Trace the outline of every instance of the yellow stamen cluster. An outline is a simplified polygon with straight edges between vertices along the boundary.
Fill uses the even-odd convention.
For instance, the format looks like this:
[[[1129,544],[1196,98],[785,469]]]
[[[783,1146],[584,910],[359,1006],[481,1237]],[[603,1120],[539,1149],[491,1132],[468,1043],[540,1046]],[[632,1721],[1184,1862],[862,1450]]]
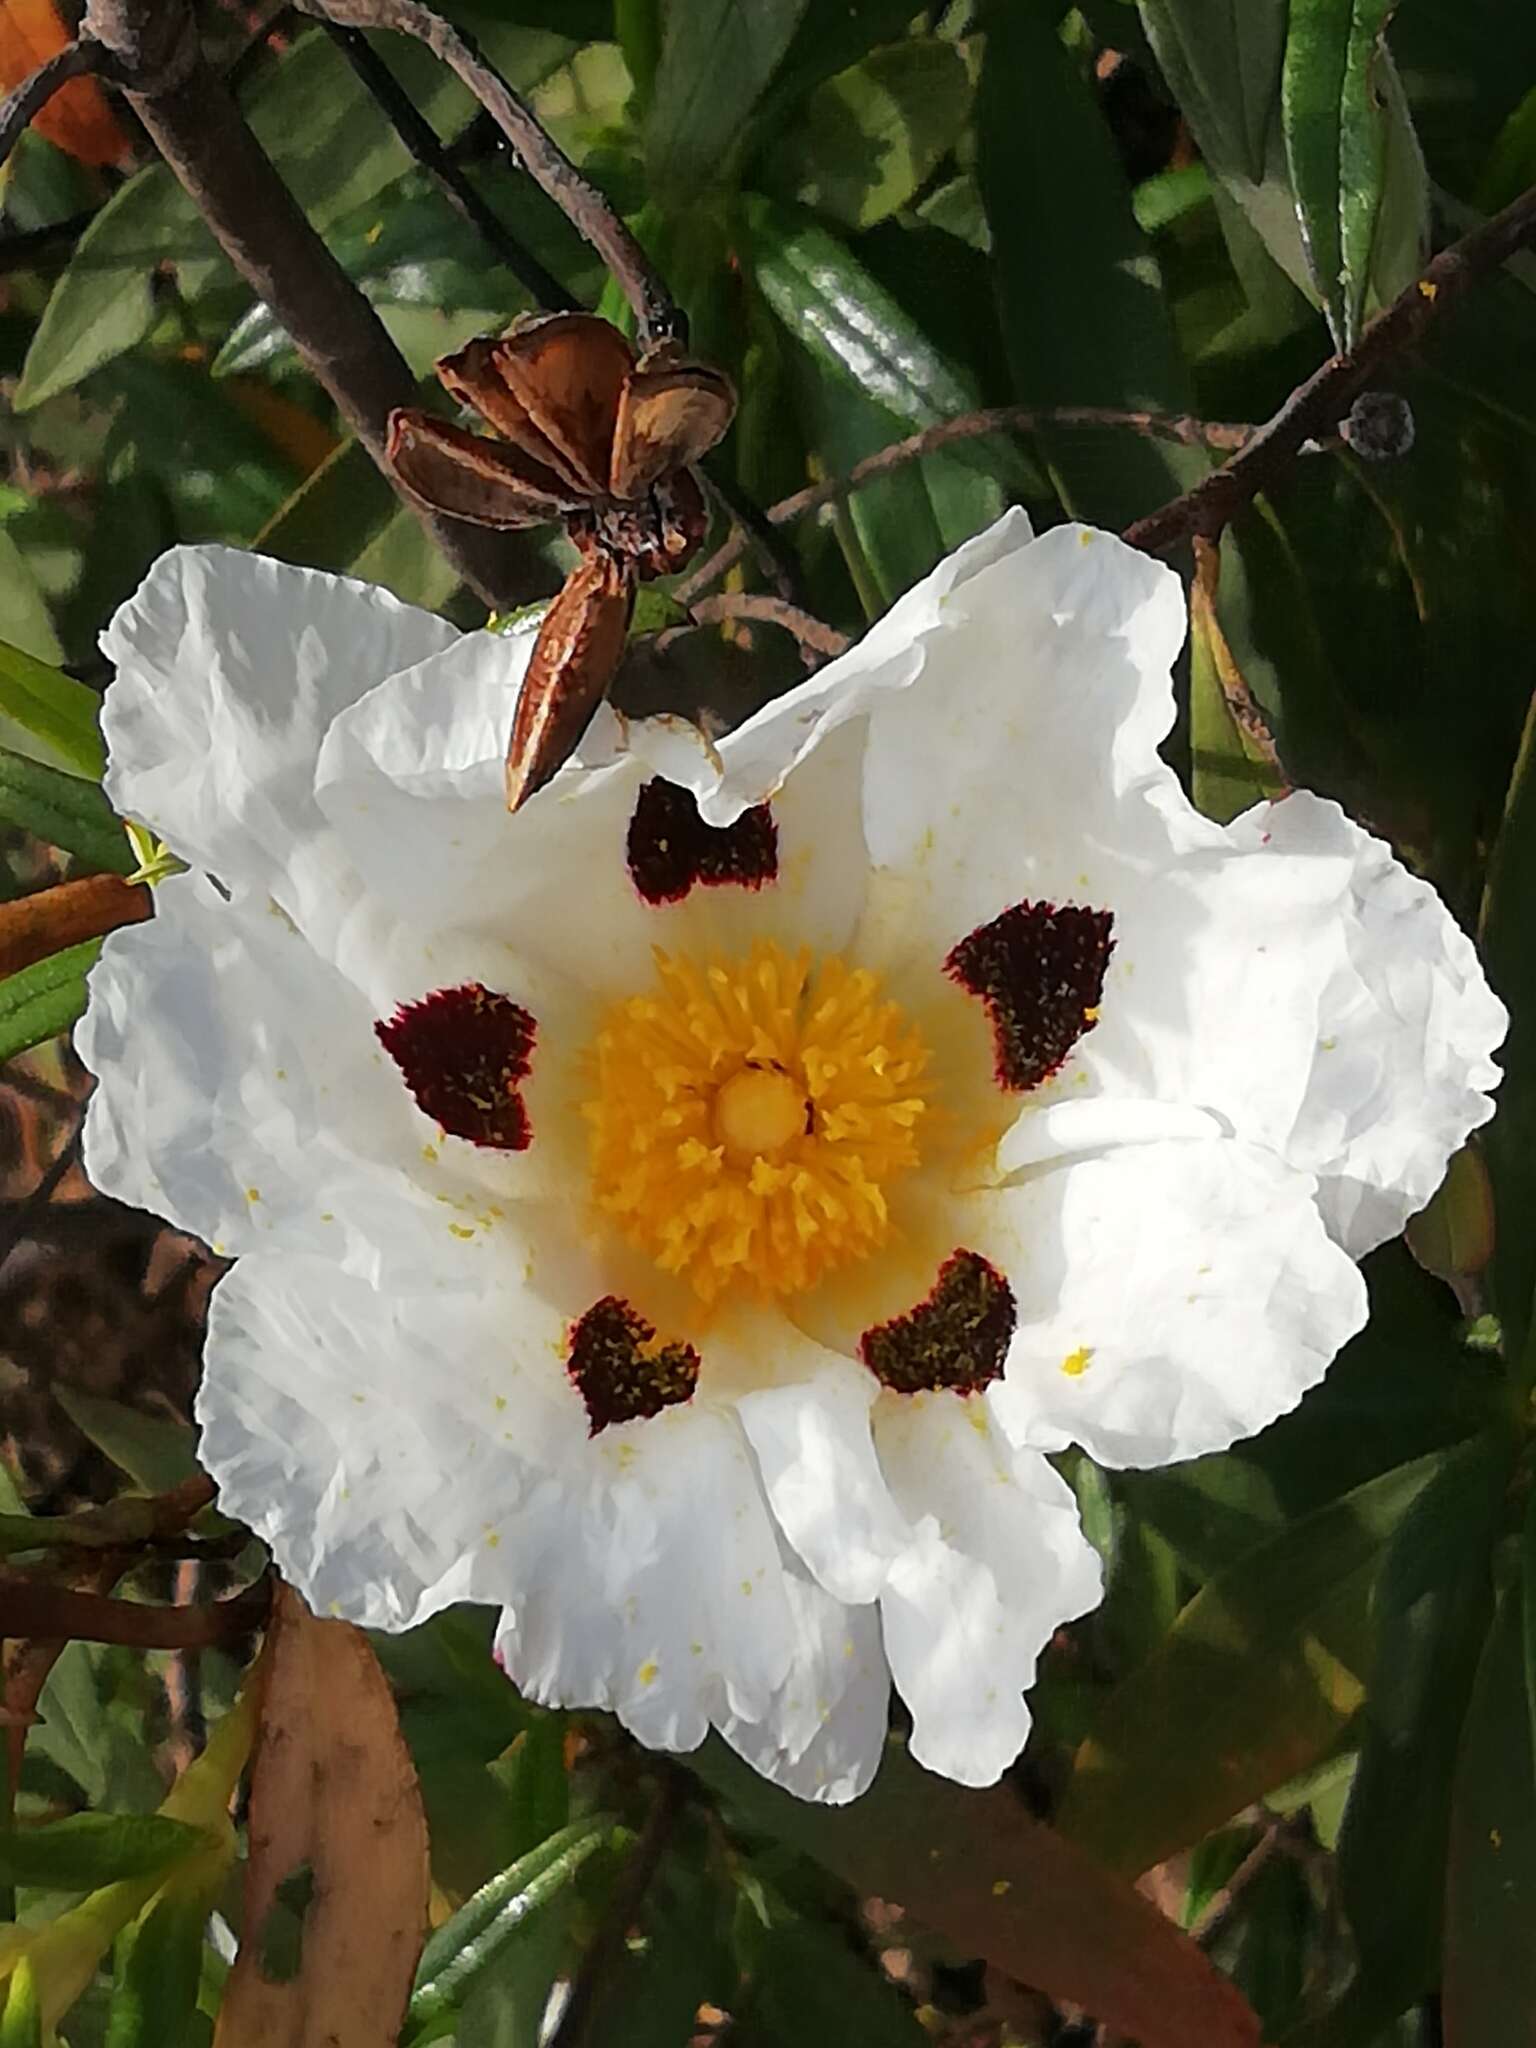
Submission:
[[[878,978],[831,955],[819,961],[760,941],[747,958],[698,960],[657,954],[657,980],[649,992],[618,1001],[605,1013],[590,1051],[587,1102],[593,1194],[598,1210],[666,1272],[685,1276],[705,1302],[738,1284],[770,1296],[806,1290],[832,1268],[873,1252],[889,1233],[886,1185],[917,1163],[927,1049],[895,1003],[880,1000]]]

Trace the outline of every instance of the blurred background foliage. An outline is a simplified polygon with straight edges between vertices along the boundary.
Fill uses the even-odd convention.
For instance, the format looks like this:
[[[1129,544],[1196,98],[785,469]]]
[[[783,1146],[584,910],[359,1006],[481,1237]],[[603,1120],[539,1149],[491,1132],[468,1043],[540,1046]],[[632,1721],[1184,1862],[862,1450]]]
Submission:
[[[1226,818],[1275,785],[1264,724],[1294,780],[1339,798],[1436,883],[1483,947],[1515,1019],[1500,1119],[1411,1235],[1368,1262],[1374,1319],[1299,1411],[1231,1454],[1144,1476],[1070,1467],[1111,1590],[1046,1658],[1030,1751],[993,1794],[940,1785],[893,1753],[874,1795],[841,1815],[796,1807],[709,1748],[684,1771],[643,1755],[608,1721],[526,1707],[487,1660],[488,1617],[465,1611],[376,1645],[426,1802],[434,1927],[403,2038],[411,2043],[851,2043],[1284,2042],[1300,2048],[1499,2048],[1536,2037],[1536,1517],[1530,1513],[1536,1190],[1536,806],[1526,734],[1536,672],[1536,254],[1517,257],[1382,374],[1391,429],[1312,448],[1228,530],[1196,614],[1173,753],[1202,807]],[[451,0],[447,5],[630,222],[742,400],[715,474],[758,509],[971,408],[1021,405],[1046,417],[923,453],[777,532],[799,601],[850,633],[1008,504],[1118,527],[1178,494],[1221,457],[1189,438],[1051,419],[1063,407],[1254,424],[1414,279],[1425,256],[1536,182],[1536,9],[1505,0],[976,0]],[[0,890],[138,866],[95,785],[101,625],[167,545],[217,540],[372,579],[472,627],[485,610],[383,482],[269,311],[245,287],[120,100],[81,80],[23,138],[0,183]],[[15,1817],[0,1852],[0,2048],[59,2036],[76,2048],[208,2042],[237,1938],[311,2004],[337,1961],[318,1933],[311,1862],[296,1859],[252,1924],[240,1839],[217,1827],[241,1756],[243,1642],[177,1653],[73,1641],[56,1656],[13,1643],[5,1671]],[[213,1260],[190,1240],[92,1196],[75,1159],[82,1077],[66,1045],[93,945],[0,981],[0,1551],[79,1586],[98,1504],[164,1494],[195,1470],[187,1414]],[[529,294],[405,142],[339,42],[292,12],[205,7],[202,42],[307,214],[423,380],[437,355],[525,310]],[[624,321],[619,293],[460,86],[418,46],[381,35],[372,47],[486,209],[577,300]],[[638,651],[627,689],[686,689],[729,718],[802,672],[785,634],[739,623],[695,632],[670,680]],[[127,1558],[116,1578],[140,1600],[205,1598],[260,1571],[239,1533],[202,1511],[194,1559]],[[50,0],[2,0],[0,81],[13,85],[66,34]],[[529,600],[557,587],[566,543],[543,533],[520,543]],[[364,1686],[333,1712],[389,1762],[390,1720]],[[758,587],[750,552],[725,584]]]

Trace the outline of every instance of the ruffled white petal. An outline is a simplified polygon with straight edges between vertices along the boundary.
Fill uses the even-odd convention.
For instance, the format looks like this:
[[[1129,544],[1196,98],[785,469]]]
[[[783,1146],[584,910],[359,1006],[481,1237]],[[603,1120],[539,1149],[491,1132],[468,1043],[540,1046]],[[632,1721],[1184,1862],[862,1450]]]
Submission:
[[[896,1500],[914,1525],[914,1540],[893,1564],[881,1597],[882,1630],[893,1677],[913,1716],[911,1753],[929,1769],[978,1787],[995,1782],[1023,1747],[1031,1722],[1023,1695],[1033,1682],[1039,1654],[1061,1624],[1091,1609],[1102,1592],[1098,1559],[1081,1533],[1072,1492],[1040,1456],[1016,1452],[993,1425],[985,1402],[946,1394],[881,1399],[876,1423],[882,1466]]]
[[[968,1242],[1005,1271],[1016,1296],[1018,1323],[1003,1379],[988,1397],[1014,1442],[1049,1451],[1078,1443],[1103,1465],[1143,1467],[1222,1450],[1294,1407],[1366,1319],[1366,1288],[1355,1264],[1327,1235],[1315,1202],[1315,1182],[1261,1149],[1228,1139],[1132,1145],[1048,1167],[1014,1185],[967,1199]]]
[[[454,628],[374,587],[223,547],[182,547],[159,557],[135,595],[119,609],[102,639],[103,650],[118,668],[102,714],[109,755],[106,790],[119,810],[150,823],[186,861],[216,873],[229,889],[287,898],[283,884],[296,852],[323,827],[314,803],[314,767],[322,738],[336,714],[381,679],[454,642]]]
[[[1307,1035],[1314,1055],[1283,1150],[1292,1162],[1317,1174],[1322,1211],[1334,1236],[1357,1258],[1396,1233],[1437,1189],[1451,1154],[1492,1115],[1500,1071],[1492,1058],[1508,1028],[1508,1013],[1487,984],[1474,948],[1430,886],[1408,874],[1384,843],[1358,828],[1332,803],[1299,791],[1278,802],[1260,805],[1228,826],[1228,839],[1259,866],[1281,864],[1288,874],[1304,864],[1342,863],[1346,879],[1333,913],[1329,971],[1314,991],[1316,1024]]]

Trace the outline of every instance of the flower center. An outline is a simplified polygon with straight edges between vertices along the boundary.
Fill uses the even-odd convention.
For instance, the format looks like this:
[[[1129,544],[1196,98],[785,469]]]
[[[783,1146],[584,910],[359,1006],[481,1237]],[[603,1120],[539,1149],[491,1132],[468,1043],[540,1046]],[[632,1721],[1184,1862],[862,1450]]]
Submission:
[[[918,1162],[917,1130],[928,1107],[921,1088],[929,1051],[897,1005],[880,997],[878,978],[831,955],[821,960],[760,941],[746,958],[701,960],[658,953],[654,987],[610,1005],[601,1020],[587,1059],[592,1192],[597,1209],[664,1270],[686,1277],[705,1302],[740,1284],[770,1296],[806,1290],[834,1267],[866,1256],[882,1244],[891,1229],[885,1188]]]

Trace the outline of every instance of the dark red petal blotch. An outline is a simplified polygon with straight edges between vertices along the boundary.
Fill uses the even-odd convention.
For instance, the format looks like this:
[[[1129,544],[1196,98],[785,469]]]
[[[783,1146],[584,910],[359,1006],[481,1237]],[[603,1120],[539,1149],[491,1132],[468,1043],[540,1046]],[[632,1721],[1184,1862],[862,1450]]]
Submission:
[[[866,1330],[860,1340],[860,1357],[887,1389],[904,1394],[946,1389],[967,1395],[977,1393],[1000,1376],[1016,1322],[1015,1296],[1006,1278],[981,1255],[959,1247],[943,1262],[931,1293],[910,1312]]]
[[[954,980],[985,1003],[993,1026],[998,1085],[1013,1092],[1038,1086],[1059,1069],[1081,1037],[1094,1027],[1112,947],[1112,913],[1073,905],[1021,902],[961,940],[946,957],[945,970]]]
[[[572,1325],[569,1335],[568,1371],[586,1406],[591,1436],[610,1425],[656,1416],[663,1408],[692,1398],[701,1368],[699,1354],[686,1343],[659,1344],[656,1330],[631,1304],[614,1295],[601,1298]]]
[[[777,829],[767,804],[748,809],[729,827],[712,827],[702,820],[692,792],[658,777],[641,787],[628,831],[626,850],[629,873],[642,899],[653,905],[682,901],[694,885],[715,886],[734,884],[755,889],[776,879],[778,871]]]
[[[517,1085],[529,1072],[537,1027],[533,1015],[508,997],[474,982],[435,991],[418,1001],[399,1006],[391,1020],[375,1022],[375,1034],[398,1067],[417,1106],[448,1133],[484,1147],[516,1151],[527,1149],[533,1135]]]

